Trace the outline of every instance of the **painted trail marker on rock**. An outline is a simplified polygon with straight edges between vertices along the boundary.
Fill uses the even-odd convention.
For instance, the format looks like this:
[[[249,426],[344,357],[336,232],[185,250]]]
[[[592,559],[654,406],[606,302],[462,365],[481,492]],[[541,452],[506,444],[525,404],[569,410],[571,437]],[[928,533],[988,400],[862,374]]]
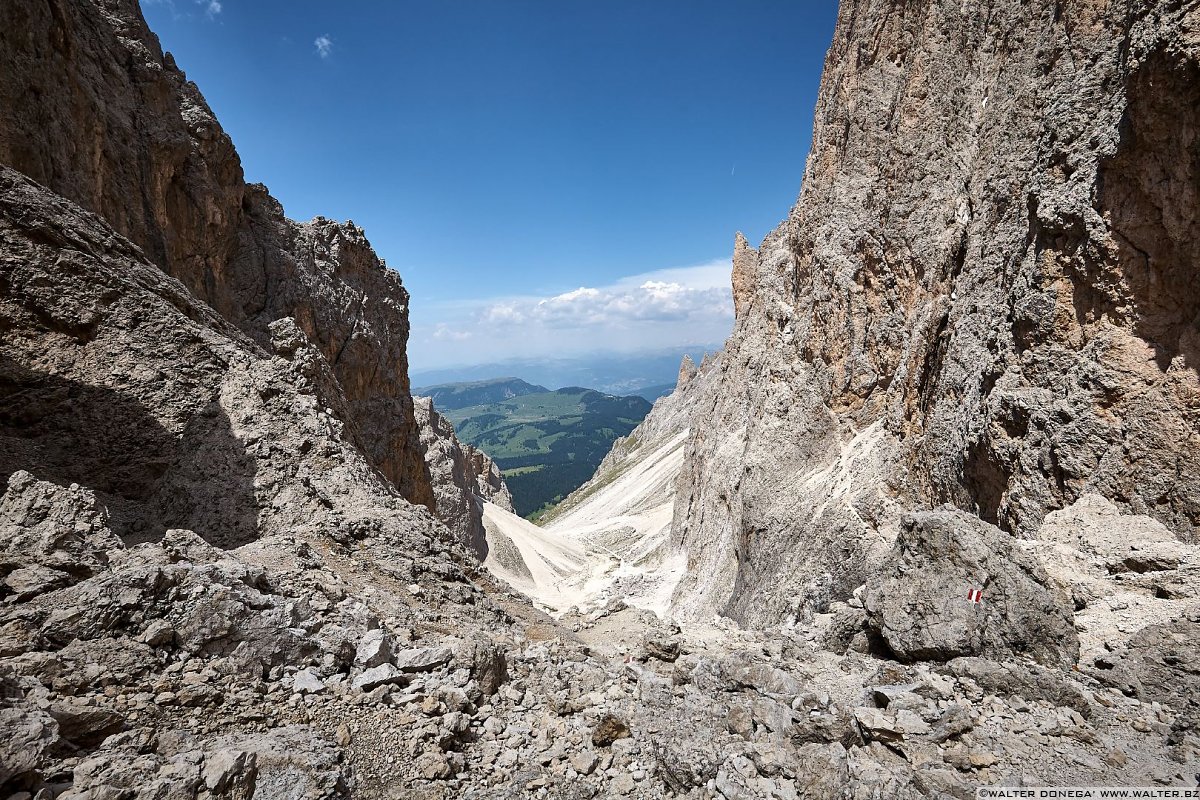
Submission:
[[[967,597],[968,601],[976,605],[981,604],[982,594],[982,589],[968,588]]]

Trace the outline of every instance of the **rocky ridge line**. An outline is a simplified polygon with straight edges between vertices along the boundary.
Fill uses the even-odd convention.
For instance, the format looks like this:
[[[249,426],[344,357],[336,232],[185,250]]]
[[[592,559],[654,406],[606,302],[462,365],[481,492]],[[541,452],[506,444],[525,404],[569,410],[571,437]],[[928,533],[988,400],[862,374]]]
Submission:
[[[409,500],[434,508],[433,489],[424,463],[410,395],[406,354],[409,297],[398,276],[379,260],[359,227],[318,217],[307,223],[292,222],[264,186],[245,183],[237,152],[200,93],[148,29],[136,0],[6,4],[0,11],[0,44],[7,65],[0,75],[0,102],[7,111],[0,122],[0,161],[98,214],[197,297],[264,347],[270,347],[272,322],[290,317],[328,363],[347,400],[347,413],[340,418],[359,448]]]
[[[512,499],[498,467],[486,454],[470,445],[462,443],[455,434],[453,425],[436,411],[431,397],[414,397],[416,419],[421,432],[421,444],[425,461],[430,473],[436,501],[435,510],[438,516],[466,547],[482,561],[487,557],[488,549],[483,523],[483,504],[488,501],[512,513]]]

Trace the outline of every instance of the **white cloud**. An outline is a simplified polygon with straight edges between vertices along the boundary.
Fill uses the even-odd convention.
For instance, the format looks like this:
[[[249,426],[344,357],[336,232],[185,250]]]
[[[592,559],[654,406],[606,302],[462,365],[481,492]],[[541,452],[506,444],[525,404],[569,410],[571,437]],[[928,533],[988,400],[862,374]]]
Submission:
[[[666,269],[628,276],[605,286],[582,286],[556,294],[465,299],[436,306],[422,306],[419,298],[414,299],[410,358],[414,364],[459,363],[509,357],[558,356],[599,350],[628,351],[724,340],[732,328],[733,312],[730,284],[730,260],[724,259],[690,267]]]
[[[313,41],[318,54],[323,60],[329,57],[333,48],[333,41],[329,34],[322,34]]]
[[[440,341],[459,342],[470,339],[472,335],[470,331],[459,328],[452,327],[444,323],[439,323],[434,329],[431,335],[433,339]]]
[[[204,6],[206,15],[211,18],[221,13],[223,7],[220,0],[197,0],[197,3]]]
[[[722,261],[694,267],[663,270],[627,277],[608,287],[582,287],[550,297],[506,299],[486,305],[477,315],[477,321],[484,324],[534,323],[553,328],[574,328],[624,326],[639,322],[682,321],[692,319],[720,319],[732,317],[732,303],[729,285],[729,261]]]
[[[686,267],[670,268],[630,276],[617,282],[616,286],[639,285],[647,281],[677,282],[691,288],[704,289],[710,288],[729,289],[731,278],[731,260],[727,258],[714,260],[704,264]]]
[[[497,303],[487,306],[479,315],[479,321],[488,324],[522,323],[527,317],[517,301]]]

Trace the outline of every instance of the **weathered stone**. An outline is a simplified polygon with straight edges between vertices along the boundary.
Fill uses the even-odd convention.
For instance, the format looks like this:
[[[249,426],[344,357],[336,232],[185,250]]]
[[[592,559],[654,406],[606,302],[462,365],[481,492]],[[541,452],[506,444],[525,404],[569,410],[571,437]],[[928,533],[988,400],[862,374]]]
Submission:
[[[70,584],[72,579],[68,573],[40,565],[16,568],[3,579],[3,586],[16,602],[22,602]]]
[[[123,546],[108,527],[108,515],[98,502],[94,493],[77,485],[66,487],[39,480],[23,469],[17,469],[8,477],[6,490],[0,500],[0,555],[25,566],[17,568],[7,576],[4,582],[21,600],[94,574],[106,567],[109,552]]]
[[[224,749],[208,755],[205,759],[202,773],[205,786],[210,793],[219,796],[250,798],[254,796],[255,779],[257,771],[257,756],[242,750],[232,750]]]
[[[293,677],[293,691],[301,693],[312,694],[322,693],[326,690],[326,686],[323,680],[315,673],[310,669],[304,669],[297,672]]]
[[[175,635],[174,628],[170,623],[162,620],[157,620],[150,623],[139,637],[139,640],[152,647],[156,647],[168,645],[174,642]]]
[[[485,640],[466,640],[457,648],[455,657],[458,662],[468,664],[471,679],[475,681],[485,698],[494,695],[507,678],[507,659],[504,647],[498,643]]]
[[[437,647],[404,649],[397,652],[394,657],[394,663],[399,670],[406,673],[415,673],[431,671],[449,663],[453,657],[453,650],[447,646],[435,646]]]
[[[422,754],[417,760],[415,766],[418,775],[427,780],[444,780],[452,777],[453,771],[450,762],[444,753],[433,751],[429,751]]]
[[[619,718],[610,714],[601,718],[592,731],[592,743],[599,747],[606,747],[621,739],[631,737],[631,732],[627,724]]]
[[[307,726],[292,725],[245,737],[229,736],[216,742],[217,749],[232,751],[234,765],[239,761],[238,751],[246,752],[245,769],[234,785],[242,787],[250,786],[253,798],[279,799],[299,797],[348,799],[351,773],[342,753],[328,740]],[[245,779],[253,774],[252,785]],[[229,775],[237,775],[236,771],[229,771]]]
[[[1131,638],[1127,653],[1112,670],[1099,671],[1098,675],[1106,683],[1136,697],[1168,704],[1179,709],[1188,709],[1200,696],[1200,675],[1195,668],[1200,662],[1200,609],[1194,609],[1190,614],[1185,613],[1165,623],[1148,625]]]
[[[206,706],[217,705],[223,702],[225,695],[217,688],[201,684],[182,685],[175,694],[175,702],[184,707],[196,708]]]
[[[374,668],[386,663],[390,663],[394,660],[392,641],[390,635],[382,629],[375,629],[367,632],[360,641],[356,649],[354,662],[356,666],[367,669]]]
[[[386,663],[366,670],[352,680],[352,688],[365,692],[369,692],[379,687],[387,685],[401,685],[406,681],[405,673],[394,665]]]
[[[78,747],[87,748],[95,747],[108,736],[121,730],[125,723],[124,716],[111,710],[65,701],[52,703],[48,710],[50,714],[58,724],[58,731],[60,736]]]
[[[44,752],[59,740],[57,721],[42,711],[25,711],[15,708],[0,708],[0,728],[6,732],[0,739],[0,784],[27,774],[37,767]]]
[[[569,762],[572,768],[578,773],[585,776],[592,774],[597,764],[598,760],[595,754],[587,749],[570,757]]]
[[[680,655],[680,642],[676,639],[653,632],[649,632],[644,639],[643,644],[647,656],[669,663],[675,661]]]
[[[901,660],[946,660],[965,655],[1006,656],[1020,654],[1057,667],[1075,664],[1080,649],[1073,623],[1073,610],[1064,592],[1050,580],[1035,556],[1021,548],[1018,542],[1000,530],[954,508],[905,515],[895,546],[881,574],[869,581],[864,599],[870,628]],[[970,589],[982,589],[982,601],[974,604],[966,595]]]
[[[903,685],[886,685],[873,687],[871,691],[874,700],[879,708],[887,708],[910,697],[916,697],[914,690],[918,688],[918,684],[907,684]]]

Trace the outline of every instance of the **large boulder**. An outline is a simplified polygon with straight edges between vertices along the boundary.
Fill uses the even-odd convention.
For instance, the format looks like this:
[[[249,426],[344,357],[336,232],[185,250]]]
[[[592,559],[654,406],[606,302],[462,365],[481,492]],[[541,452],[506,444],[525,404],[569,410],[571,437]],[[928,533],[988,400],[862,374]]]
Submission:
[[[1068,666],[1076,661],[1079,649],[1072,608],[1064,591],[1052,582],[1034,555],[1008,534],[960,510],[945,507],[935,510],[904,515],[896,543],[875,580],[868,582],[864,597],[869,631],[901,661],[944,661],[961,656],[980,655],[991,657],[1027,656],[1047,665]],[[981,602],[975,603],[967,597],[970,589],[982,590]]]
[[[36,768],[44,752],[58,741],[58,726],[54,719],[42,711],[3,707],[0,711],[0,727],[6,734],[0,738],[0,784],[28,773]]]
[[[99,504],[93,492],[75,485],[65,487],[37,479],[26,470],[17,470],[9,476],[6,490],[0,500],[0,573],[4,578],[0,596],[13,593],[17,600],[23,600],[96,574],[107,566],[109,552],[123,548],[122,543],[107,526],[107,514]]]

